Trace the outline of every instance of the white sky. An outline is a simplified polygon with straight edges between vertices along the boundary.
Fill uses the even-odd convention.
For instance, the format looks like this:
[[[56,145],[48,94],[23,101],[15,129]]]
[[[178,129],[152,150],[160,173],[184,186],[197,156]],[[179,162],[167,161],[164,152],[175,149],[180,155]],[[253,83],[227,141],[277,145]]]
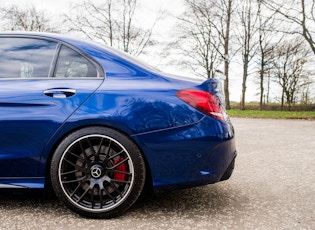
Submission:
[[[142,25],[140,26],[152,26],[160,11],[168,11],[172,14],[175,15],[183,12],[183,0],[137,0],[138,7],[136,14],[137,18],[139,18]],[[46,11],[50,16],[54,17],[67,12],[70,8],[71,4],[79,2],[83,0],[0,0],[0,3],[6,5],[16,4],[22,6],[28,6],[33,5],[37,8]],[[168,29],[171,29],[172,25],[174,25],[175,19],[169,17],[164,20],[159,20],[158,27],[156,27],[156,33],[161,34],[166,34]],[[102,0],[91,0],[94,2],[102,2]]]
[[[41,9],[46,9],[50,11],[59,11],[57,12],[62,13],[66,12],[69,6],[72,2],[75,3],[80,2],[77,0],[10,0],[8,1],[4,0],[0,1],[6,4],[12,4],[27,5],[32,4]],[[172,11],[172,12],[176,11],[181,8],[182,8],[183,5],[182,0],[138,0],[138,2],[137,2],[143,9],[148,11],[148,14],[151,10],[151,12],[158,11],[159,8],[164,9],[168,9]],[[98,0],[92,0],[96,2]]]
[[[138,4],[141,9],[141,12],[138,10],[137,14],[141,13],[140,14],[143,18],[143,22],[151,25],[160,10],[166,10],[175,15],[183,12],[183,0],[138,0]],[[0,0],[0,4],[8,5],[15,4],[28,6],[32,4],[37,8],[47,11],[47,13],[53,16],[62,14],[67,12],[73,2],[77,3],[79,0],[8,0]],[[230,100],[236,101],[240,101],[241,89],[241,71],[236,71],[230,70]],[[160,40],[167,40],[169,33],[175,24],[175,19],[171,17],[167,17],[158,23],[157,33],[160,35]],[[175,66],[167,66],[165,69],[164,65],[161,70],[175,74],[182,75],[192,75],[192,70],[184,70]],[[257,92],[257,85],[253,85],[249,80],[247,89],[246,98],[247,101],[254,100],[252,99],[258,100],[257,96],[255,96],[255,92]],[[159,62],[157,62],[158,58],[154,57],[146,57],[146,60],[149,64],[157,66]],[[239,66],[234,69],[242,68]]]

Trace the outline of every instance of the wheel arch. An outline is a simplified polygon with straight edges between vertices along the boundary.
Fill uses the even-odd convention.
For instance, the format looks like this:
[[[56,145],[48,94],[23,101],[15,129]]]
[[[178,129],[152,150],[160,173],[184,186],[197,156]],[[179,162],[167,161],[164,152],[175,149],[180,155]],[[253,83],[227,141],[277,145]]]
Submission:
[[[50,194],[54,193],[53,192],[50,175],[50,167],[53,155],[57,148],[64,139],[72,133],[73,133],[81,129],[95,127],[99,127],[111,129],[116,131],[124,135],[125,136],[136,145],[140,152],[144,160],[146,171],[146,179],[144,187],[143,192],[149,192],[153,191],[153,180],[151,170],[145,154],[144,153],[140,145],[139,144],[139,140],[137,140],[137,137],[133,138],[131,136],[126,130],[120,129],[117,128],[109,125],[103,124],[95,123],[93,124],[83,125],[77,126],[74,128],[68,130],[61,135],[54,134],[58,136],[59,137],[54,139],[53,143],[49,143],[51,147],[47,150],[46,161],[44,168],[45,169],[41,169],[44,170],[45,182],[44,189],[45,187],[45,193]],[[63,131],[58,131],[61,132]]]

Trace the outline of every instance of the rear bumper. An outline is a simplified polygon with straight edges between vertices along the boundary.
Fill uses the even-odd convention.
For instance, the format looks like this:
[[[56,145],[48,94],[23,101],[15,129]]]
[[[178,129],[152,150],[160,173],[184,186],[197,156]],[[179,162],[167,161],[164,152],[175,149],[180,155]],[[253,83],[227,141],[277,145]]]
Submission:
[[[169,175],[168,174],[169,178],[158,178],[158,180],[154,180],[154,190],[172,190],[188,188],[212,184],[229,179],[231,176],[234,170],[235,161],[237,153],[236,151],[227,151],[227,149],[230,149],[234,142],[234,139],[218,145],[215,149],[215,152],[210,152],[206,160],[205,161],[201,160],[199,164],[196,162],[195,167],[187,168],[183,170],[176,166],[174,166],[174,169],[178,169],[179,174],[175,178],[174,174]]]
[[[234,134],[232,125],[228,122],[223,122],[206,118],[200,122],[190,126],[161,131],[139,136],[141,145],[139,144],[147,160],[149,169],[151,173],[153,185],[155,190],[169,190],[185,188],[215,183],[228,178],[232,174],[234,166],[234,162],[237,154],[235,146]]]
[[[221,178],[220,182],[221,181],[228,180],[231,176],[233,173],[235,165],[235,157],[232,162],[231,162],[229,166],[226,170],[222,177]]]

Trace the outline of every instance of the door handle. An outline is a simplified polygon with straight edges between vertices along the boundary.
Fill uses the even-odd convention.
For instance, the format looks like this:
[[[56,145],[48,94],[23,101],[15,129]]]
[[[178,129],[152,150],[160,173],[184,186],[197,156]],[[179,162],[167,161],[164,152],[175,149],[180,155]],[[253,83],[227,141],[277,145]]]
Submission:
[[[74,89],[69,89],[58,88],[54,89],[48,89],[44,91],[44,94],[47,96],[55,98],[65,98],[73,96],[76,92],[76,90]]]

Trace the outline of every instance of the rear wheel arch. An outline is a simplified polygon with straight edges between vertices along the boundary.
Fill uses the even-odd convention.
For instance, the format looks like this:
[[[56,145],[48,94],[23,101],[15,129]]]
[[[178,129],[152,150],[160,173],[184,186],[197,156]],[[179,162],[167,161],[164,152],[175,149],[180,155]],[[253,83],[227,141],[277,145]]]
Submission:
[[[111,137],[119,139],[121,137],[123,141],[131,145],[131,147],[127,145],[127,149],[135,149],[136,153],[135,155],[139,154],[141,156],[143,165],[139,167],[144,167],[144,181],[139,183],[142,184],[136,188],[141,189],[140,193],[142,193],[145,187],[145,191],[152,188],[152,180],[150,170],[148,164],[144,155],[139,147],[136,142],[125,133],[119,130],[114,129],[110,127],[104,126],[94,125],[96,126],[90,126],[80,127],[70,132],[63,136],[57,141],[53,147],[48,159],[47,158],[46,177],[47,179],[45,187],[49,189],[53,188],[51,187],[52,183],[56,188],[56,175],[55,175],[53,180],[51,175],[56,173],[56,151],[60,151],[60,145],[65,145],[64,143],[70,140],[76,140],[80,137],[79,133],[83,131],[83,136],[89,133],[93,133],[102,135],[108,132]],[[116,211],[112,212],[110,210],[104,214],[99,215],[99,213],[95,214],[90,214],[76,208],[72,208],[73,210],[78,212],[83,215],[88,215],[89,217],[93,217],[98,218],[98,216],[106,217],[110,217],[115,216]],[[128,209],[135,201],[141,195],[137,193],[134,198],[124,207],[120,209],[118,209],[117,214],[120,214],[124,212],[124,209]],[[52,167],[55,167],[54,172],[52,172]],[[71,206],[68,201],[67,206]],[[134,153],[130,153],[130,155],[134,155]],[[65,149],[65,146],[61,147]],[[60,158],[60,153],[58,153]],[[60,194],[58,195],[60,199]],[[54,164],[54,166],[51,165]]]
[[[45,181],[45,190],[49,190],[47,192],[52,189],[50,183],[50,169],[49,165],[51,164],[51,160],[54,153],[57,147],[65,137],[78,130],[85,128],[94,127],[98,127],[112,129],[126,136],[137,146],[140,151],[145,162],[146,170],[146,183],[145,188],[150,187],[147,189],[152,190],[153,188],[152,176],[150,167],[145,155],[142,150],[142,149],[137,142],[137,141],[130,137],[130,135],[126,129],[118,129],[109,125],[101,123],[99,124],[96,123],[92,125],[85,125],[77,126],[76,128],[72,129],[69,130],[62,135],[53,143],[51,148],[47,150],[48,154],[47,155],[47,161],[46,166],[44,172],[46,180]]]
[[[45,178],[49,178],[49,173],[50,170],[48,166],[51,164],[51,160],[54,153],[59,144],[68,136],[73,133],[81,129],[97,127],[112,129],[117,131],[128,137],[135,143],[142,153],[143,157],[145,158],[145,157],[141,149],[137,143],[128,136],[130,136],[127,131],[126,131],[122,129],[118,129],[103,123],[95,123],[97,122],[91,124],[85,125],[78,125],[74,128],[64,130],[60,130],[56,133],[55,133],[53,138],[50,140],[54,140],[48,146],[50,145],[52,147],[48,147],[43,151],[47,153],[42,155],[43,159],[44,158],[46,157],[47,161],[46,166],[44,170]],[[62,135],[58,135],[58,133],[63,133]],[[91,121],[87,121],[88,124]],[[55,138],[55,140],[52,139]]]

